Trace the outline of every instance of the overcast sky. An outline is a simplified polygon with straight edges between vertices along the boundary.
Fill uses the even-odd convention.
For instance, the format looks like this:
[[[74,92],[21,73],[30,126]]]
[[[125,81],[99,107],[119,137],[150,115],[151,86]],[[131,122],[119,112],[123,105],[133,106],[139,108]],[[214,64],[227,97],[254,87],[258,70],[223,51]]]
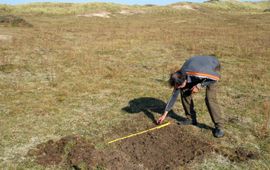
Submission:
[[[148,4],[165,5],[177,2],[185,1],[194,2],[202,2],[206,0],[0,0],[0,4],[23,4],[33,2],[67,2],[78,3],[95,2],[112,2],[116,3],[134,5],[132,4],[137,4],[141,5]],[[254,1],[260,1],[258,0],[251,0]]]

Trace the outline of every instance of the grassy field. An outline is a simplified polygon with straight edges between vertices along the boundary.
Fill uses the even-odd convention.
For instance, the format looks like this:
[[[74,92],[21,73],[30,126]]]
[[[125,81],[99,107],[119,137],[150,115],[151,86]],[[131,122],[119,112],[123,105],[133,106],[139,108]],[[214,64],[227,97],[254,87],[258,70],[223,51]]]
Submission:
[[[0,169],[45,169],[26,156],[28,150],[51,139],[56,140],[68,135],[78,135],[85,136],[100,148],[106,147],[104,143],[114,137],[112,127],[122,128],[121,121],[131,122],[127,126],[136,126],[133,132],[141,130],[154,124],[147,118],[141,122],[132,121],[135,116],[147,117],[143,113],[131,114],[122,110],[131,100],[146,97],[156,98],[165,102],[171,96],[171,91],[166,82],[171,71],[179,67],[189,56],[213,54],[217,55],[222,64],[222,79],[220,83],[219,101],[223,111],[223,116],[226,121],[226,137],[222,139],[214,139],[210,131],[204,131],[203,135],[215,142],[218,147],[224,147],[235,148],[240,146],[259,153],[260,159],[237,163],[231,162],[223,156],[214,154],[206,158],[203,163],[195,163],[190,166],[194,169],[270,169],[269,111],[270,99],[270,12],[262,12],[270,7],[269,2],[255,4],[249,3],[213,3],[195,4],[183,3],[193,9],[182,8],[181,3],[163,7],[153,6],[129,6],[113,4],[55,4],[47,3],[16,6],[0,5],[0,16],[13,14],[21,17],[34,27],[15,26],[0,23],[0,35],[9,37],[0,39],[0,129],[1,133],[0,144]],[[204,91],[194,96],[199,121],[212,126],[211,120],[204,103]],[[109,18],[76,16],[90,14],[103,11],[109,12]],[[178,115],[185,115],[180,102],[176,103],[174,110]],[[130,11],[130,14],[120,14],[122,10]],[[61,165],[49,168],[62,169]],[[161,115],[153,113],[156,119]]]

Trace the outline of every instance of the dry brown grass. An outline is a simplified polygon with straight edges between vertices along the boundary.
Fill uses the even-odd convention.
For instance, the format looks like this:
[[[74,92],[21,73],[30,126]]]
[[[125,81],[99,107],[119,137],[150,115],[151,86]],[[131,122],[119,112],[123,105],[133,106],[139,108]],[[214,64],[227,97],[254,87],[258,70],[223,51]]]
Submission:
[[[129,101],[141,97],[151,97],[165,101],[170,97],[171,91],[165,83],[172,68],[180,66],[188,56],[206,54],[216,54],[223,66],[219,97],[225,118],[227,122],[225,139],[217,141],[217,145],[232,147],[245,146],[256,150],[262,155],[261,160],[241,164],[223,164],[223,159],[211,159],[203,165],[215,168],[240,168],[265,169],[269,164],[269,138],[261,139],[257,138],[253,129],[264,124],[266,120],[262,117],[260,105],[270,94],[269,78],[270,74],[269,46],[270,42],[270,15],[254,8],[253,13],[243,11],[225,12],[203,7],[199,10],[178,10],[167,7],[148,7],[148,13],[128,16],[119,15],[109,18],[85,18],[74,15],[31,15],[19,13],[28,22],[33,24],[33,28],[17,27],[6,27],[0,26],[1,35],[7,35],[12,36],[12,41],[0,41],[0,129],[1,133],[0,146],[0,167],[42,168],[25,156],[28,150],[38,144],[51,139],[57,139],[70,134],[75,134],[85,136],[98,145],[109,139],[112,132],[111,126],[120,126],[120,120],[132,120],[132,115],[120,110],[127,106]],[[200,122],[212,125],[204,103],[203,94],[197,94],[195,99]],[[177,114],[184,115],[179,101],[174,109]],[[144,129],[148,123],[143,123],[136,131]],[[205,135],[211,139],[212,135],[210,131],[205,131]]]
[[[265,101],[264,104],[265,119],[265,121],[263,127],[263,131],[268,132],[269,131],[270,117],[270,106],[269,101]]]

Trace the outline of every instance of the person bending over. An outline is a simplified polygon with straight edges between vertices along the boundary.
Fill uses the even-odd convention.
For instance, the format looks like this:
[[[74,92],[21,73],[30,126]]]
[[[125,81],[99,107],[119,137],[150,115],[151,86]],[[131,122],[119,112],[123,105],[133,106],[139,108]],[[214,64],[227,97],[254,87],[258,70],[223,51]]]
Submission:
[[[158,119],[157,123],[160,124],[164,121],[168,113],[172,108],[176,101],[179,94],[181,95],[181,99],[182,103],[187,119],[184,124],[190,124],[197,125],[196,113],[194,109],[194,105],[192,97],[192,94],[199,92],[201,89],[206,88],[206,92],[205,101],[207,107],[213,123],[215,127],[213,130],[213,135],[218,138],[224,136],[223,125],[223,119],[221,118],[221,114],[216,95],[217,93],[218,82],[220,79],[220,64],[215,56],[194,56],[190,58],[182,65],[181,69],[171,74],[169,80],[170,86],[174,88],[172,95],[167,103],[165,110],[162,116]]]

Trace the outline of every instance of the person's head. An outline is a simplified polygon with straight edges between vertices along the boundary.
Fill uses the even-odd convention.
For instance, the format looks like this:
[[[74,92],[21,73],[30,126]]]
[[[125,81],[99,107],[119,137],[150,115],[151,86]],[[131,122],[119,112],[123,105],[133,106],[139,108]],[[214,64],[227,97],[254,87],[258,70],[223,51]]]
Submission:
[[[176,71],[176,72],[170,74],[169,85],[172,87],[179,89],[179,88],[183,88],[185,87],[187,82],[186,79],[186,75],[181,73],[180,71]]]

